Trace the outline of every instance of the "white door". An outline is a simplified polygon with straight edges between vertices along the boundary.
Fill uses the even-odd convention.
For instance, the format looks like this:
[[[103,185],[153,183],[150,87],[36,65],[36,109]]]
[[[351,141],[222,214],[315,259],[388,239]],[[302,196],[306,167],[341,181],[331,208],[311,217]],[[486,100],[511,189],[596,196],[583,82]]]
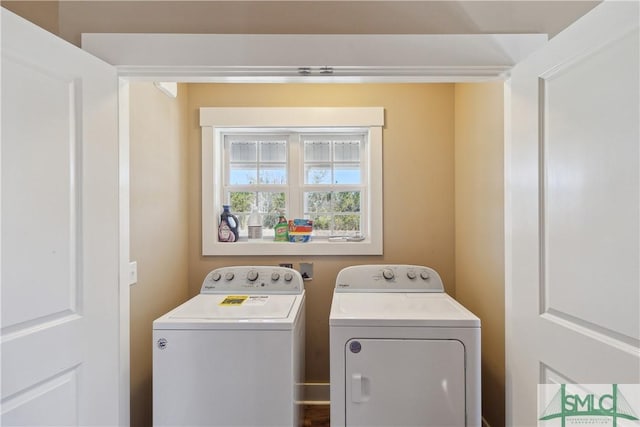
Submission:
[[[118,81],[114,68],[2,8],[2,101],[1,162],[2,238],[1,253],[2,301],[1,327],[2,381],[1,422],[3,426],[113,426],[120,425],[123,408],[120,402],[119,275],[119,243],[117,97]]]
[[[535,426],[540,417],[536,404],[537,383],[640,384],[640,270],[639,89],[639,65],[638,2],[605,1],[515,68],[506,87],[511,104],[511,136],[507,143],[507,198],[506,202],[507,234],[507,426]]]
[[[465,351],[463,343],[456,340],[369,339],[351,339],[345,346],[345,399],[346,425],[350,427],[431,426],[435,427],[452,426],[459,427],[467,425],[465,410]]]

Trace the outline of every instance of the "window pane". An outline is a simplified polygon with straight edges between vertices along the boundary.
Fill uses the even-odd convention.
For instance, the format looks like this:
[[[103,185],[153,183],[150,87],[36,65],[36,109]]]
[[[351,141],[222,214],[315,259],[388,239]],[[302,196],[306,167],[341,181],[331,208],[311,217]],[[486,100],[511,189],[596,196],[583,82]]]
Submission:
[[[258,207],[263,223],[263,236],[273,236],[273,229],[282,213],[289,218],[308,218],[314,221],[314,234],[319,237],[328,237],[334,235],[353,235],[360,232],[364,213],[361,203],[363,185],[367,182],[366,173],[361,162],[363,150],[367,150],[362,134],[319,133],[300,134],[301,139],[292,138],[293,143],[302,151],[302,159],[296,156],[291,165],[289,155],[289,136],[281,134],[248,133],[228,136],[226,147],[229,151],[225,158],[228,162],[225,166],[229,177],[227,198],[231,197],[232,211],[239,219],[241,230],[247,233],[247,221],[254,205]],[[303,176],[301,185],[308,186],[306,191],[300,187],[280,191],[290,186],[289,168],[294,167],[293,171],[297,174],[301,165]],[[289,191],[302,191],[302,206],[290,206],[286,196]],[[239,187],[244,190],[253,189],[253,191],[230,191]],[[293,181],[298,182],[297,175]]]
[[[231,142],[230,155],[230,160],[233,162],[255,162],[257,159],[257,146],[256,142]]]
[[[287,175],[286,164],[282,164],[280,165],[261,165],[260,174],[260,184],[287,184]]]
[[[351,161],[360,162],[360,145],[359,141],[336,141],[334,144],[334,161]]]
[[[316,236],[329,235],[328,231],[330,230],[331,220],[331,216],[327,215],[310,215],[309,218],[313,220],[313,225],[314,233]]]
[[[330,165],[305,165],[305,184],[331,184],[331,169]]]
[[[304,199],[304,211],[309,214],[331,212],[331,192],[305,192]]]
[[[360,231],[360,215],[356,214],[352,214],[350,215],[335,215],[334,220],[334,232]]]
[[[278,221],[280,213],[286,214],[286,197],[284,192],[258,192],[258,210],[262,213],[263,226],[266,228],[271,229]]]
[[[286,142],[282,141],[283,142],[260,142],[260,160],[263,162],[286,162]]]
[[[230,206],[231,212],[239,217],[242,229],[246,221],[246,217],[251,211],[252,207],[256,201],[256,197],[255,193],[251,192],[230,192]]]
[[[331,160],[330,151],[330,141],[304,141],[304,162],[314,162],[329,161]]]
[[[336,164],[334,171],[334,184],[361,184],[361,173],[359,164]]]
[[[351,192],[337,192],[333,194],[333,202],[334,200],[333,210],[336,212],[360,212],[361,209],[360,204],[360,191],[353,191]]]
[[[251,165],[241,164],[230,164],[229,185],[240,185],[255,184],[257,181],[257,172],[255,164]]]

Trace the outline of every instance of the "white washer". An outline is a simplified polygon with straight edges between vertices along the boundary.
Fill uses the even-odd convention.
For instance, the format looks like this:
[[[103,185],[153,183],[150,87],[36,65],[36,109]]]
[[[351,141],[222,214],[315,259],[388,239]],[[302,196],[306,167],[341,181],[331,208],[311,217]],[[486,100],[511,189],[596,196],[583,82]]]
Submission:
[[[201,293],[153,322],[153,426],[278,426],[298,426],[301,408],[298,404],[298,385],[304,381],[305,295],[302,276],[297,271],[283,267],[243,266],[216,269],[207,275],[201,289]]]
[[[405,265],[365,265],[345,268],[337,276],[330,314],[330,363],[331,427],[420,426],[481,426],[480,320],[469,311],[444,292],[443,284],[437,272],[428,267]]]

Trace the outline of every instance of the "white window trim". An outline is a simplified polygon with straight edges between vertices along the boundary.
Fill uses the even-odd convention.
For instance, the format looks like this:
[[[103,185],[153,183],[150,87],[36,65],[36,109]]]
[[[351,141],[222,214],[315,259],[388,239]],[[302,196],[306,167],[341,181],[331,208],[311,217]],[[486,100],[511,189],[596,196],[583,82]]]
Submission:
[[[202,255],[227,255],[231,256],[250,255],[383,255],[382,153],[382,127],[384,123],[384,109],[380,107],[352,107],[331,108],[325,107],[277,108],[223,108],[205,107],[200,109],[200,123],[202,135]],[[268,241],[227,243],[218,241],[217,234],[219,211],[216,207],[221,207],[220,193],[213,183],[221,183],[223,171],[219,137],[221,128],[240,128],[243,127],[369,127],[369,189],[368,210],[370,214],[369,230],[365,231],[366,239],[360,242],[346,242],[312,241],[305,243],[272,242]]]

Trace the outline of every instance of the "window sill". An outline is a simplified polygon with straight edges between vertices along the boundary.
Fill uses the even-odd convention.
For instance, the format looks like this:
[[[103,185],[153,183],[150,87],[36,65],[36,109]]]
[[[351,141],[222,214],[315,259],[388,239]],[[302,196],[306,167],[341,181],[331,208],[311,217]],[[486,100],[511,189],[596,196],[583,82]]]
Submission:
[[[228,256],[245,256],[290,255],[382,255],[382,243],[381,239],[368,239],[357,242],[344,241],[336,242],[330,242],[326,240],[313,240],[304,243],[278,242],[272,240],[272,238],[265,238],[261,240],[249,241],[244,238],[239,241],[231,243],[225,242],[210,242],[203,244],[203,255]]]

